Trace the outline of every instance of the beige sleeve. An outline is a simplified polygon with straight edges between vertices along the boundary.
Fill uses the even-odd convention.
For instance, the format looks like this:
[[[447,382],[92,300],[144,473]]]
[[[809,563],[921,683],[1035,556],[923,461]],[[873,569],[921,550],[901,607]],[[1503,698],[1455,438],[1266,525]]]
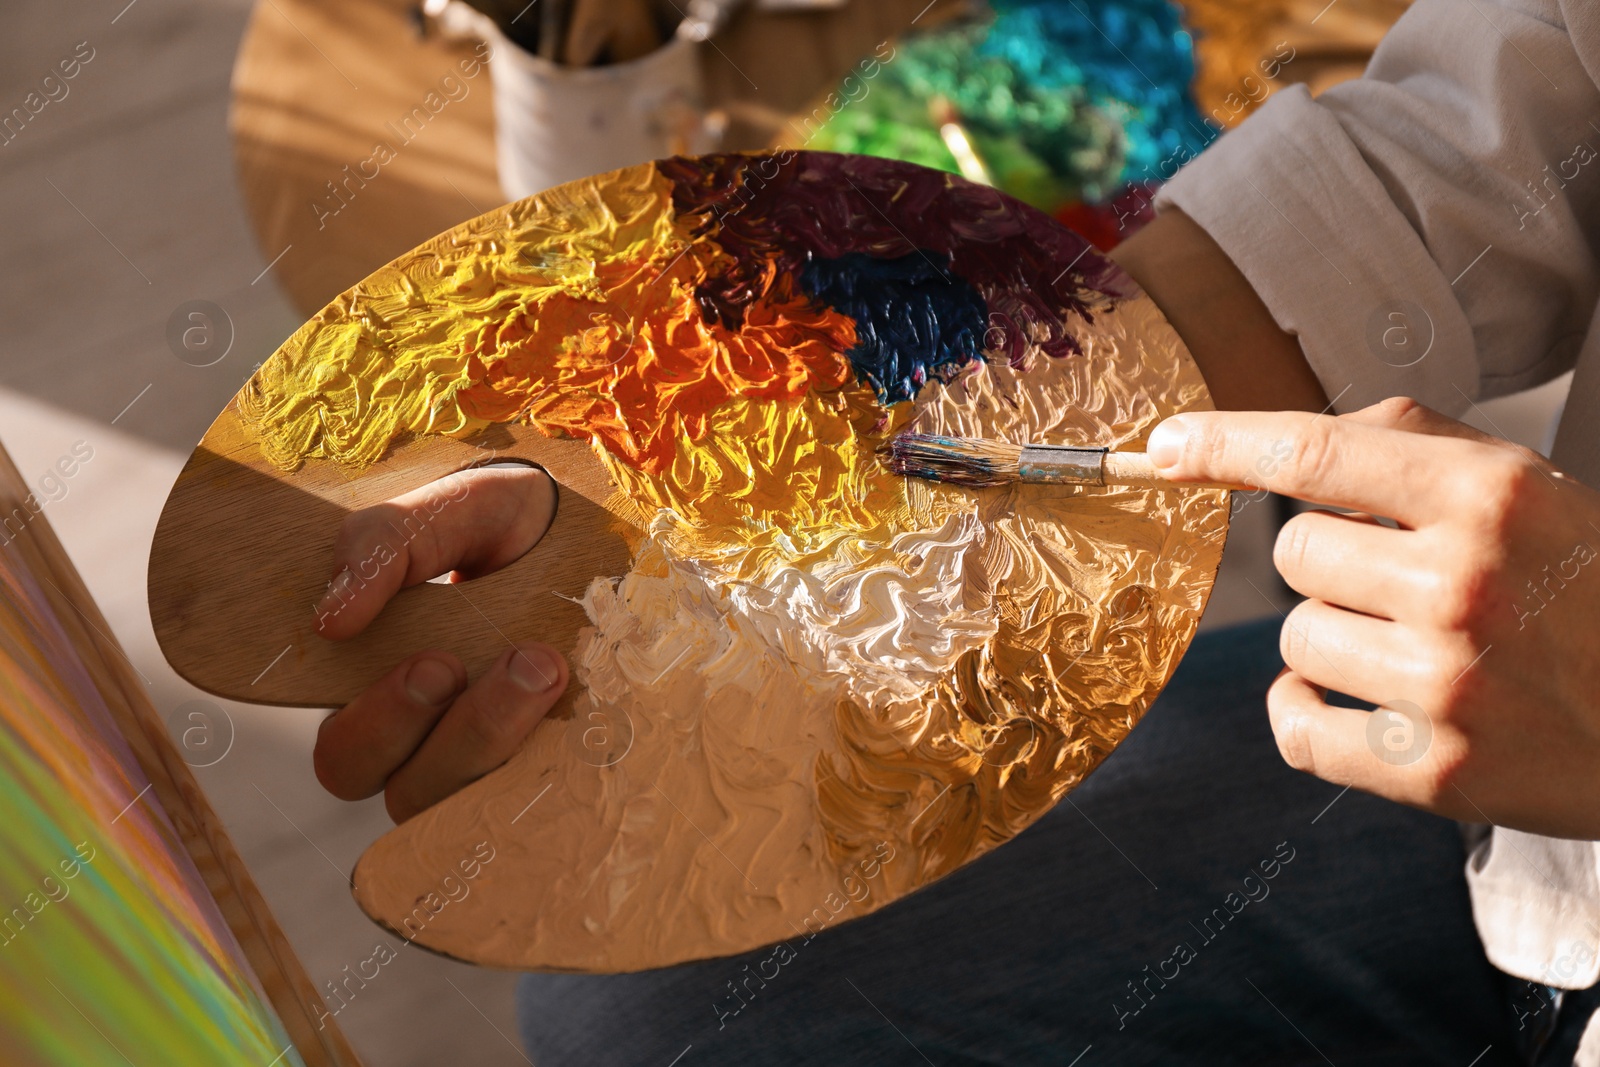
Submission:
[[[1581,21],[1596,21],[1583,0],[1418,0],[1381,44],[1365,76],[1313,99],[1303,87],[1285,88],[1176,175],[1159,193],[1156,205],[1180,207],[1213,236],[1253,284],[1282,328],[1299,336],[1307,358],[1340,412],[1407,394],[1446,412],[1459,413],[1473,400],[1534,386],[1571,368],[1596,302],[1600,278],[1594,239],[1600,230],[1600,95],[1580,53],[1600,48],[1593,35],[1574,46],[1563,7]]]

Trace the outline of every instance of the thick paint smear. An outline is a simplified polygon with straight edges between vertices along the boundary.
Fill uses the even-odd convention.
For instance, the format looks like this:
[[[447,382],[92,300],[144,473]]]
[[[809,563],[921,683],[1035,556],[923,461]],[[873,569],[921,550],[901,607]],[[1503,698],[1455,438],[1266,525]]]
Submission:
[[[240,411],[261,427],[266,456],[287,470],[310,457],[369,464],[403,433],[470,435],[498,421],[525,421],[550,434],[590,439],[630,466],[657,473],[672,461],[675,440],[703,441],[707,415],[732,399],[789,400],[838,388],[854,375],[848,354],[858,342],[855,319],[810,297],[800,278],[806,264],[854,256],[858,263],[924,258],[982,300],[985,347],[1013,363],[1033,349],[1055,359],[1079,353],[1075,325],[1092,322],[1096,301],[1121,294],[1128,283],[1078,237],[991,190],[909,164],[818,154],[671,159],[612,180],[569,186],[499,212],[518,240],[485,240],[470,248],[427,247],[406,272],[382,271],[368,281],[364,300],[331,303],[291,340],[300,357],[268,362],[239,396]],[[948,303],[956,321],[940,333],[974,332],[977,301],[967,294]],[[909,372],[878,384],[898,400],[921,386]],[[955,363],[971,353],[971,339],[957,341]],[[929,371],[945,359],[932,351],[921,360]]]
[[[673,205],[683,225],[698,237],[715,241],[730,259],[696,288],[696,297],[707,320],[737,326],[748,308],[765,300],[782,279],[793,277],[808,261],[856,255],[889,261],[921,252],[972,287],[984,301],[993,326],[1006,336],[999,344],[1006,357],[1017,360],[1031,346],[1054,358],[1076,354],[1075,324],[1090,322],[1096,293],[1132,293],[1125,278],[1104,258],[1083,256],[1085,241],[1040,215],[1017,211],[1015,202],[995,190],[911,164],[831,154],[790,152],[758,157],[737,155],[665,160],[657,164],[673,184]]]
[[[470,248],[436,247],[405,272],[379,272],[368,287],[393,286],[363,303],[335,301],[302,328],[301,358],[268,362],[238,398],[242,412],[263,428],[263,449],[272,462],[289,470],[313,456],[366,465],[378,459],[393,439],[408,433],[473,434],[496,422],[522,421],[551,434],[596,441],[610,454],[639,469],[656,472],[671,460],[678,439],[703,440],[708,414],[734,399],[789,400],[842,385],[852,377],[844,352],[855,342],[850,320],[809,300],[791,278],[777,281],[736,330],[704,319],[692,295],[728,263],[715,243],[691,239],[672,214],[669,185],[649,166],[629,171],[626,179],[588,185],[585,197],[565,201],[558,192],[520,206],[532,215],[517,218],[520,241],[486,240]]]
[[[800,282],[809,296],[854,320],[857,341],[847,354],[859,380],[871,384],[882,403],[911,400],[932,375],[947,381],[959,368],[980,358],[987,321],[986,303],[972,286],[936,263],[928,252],[921,250],[893,259],[877,259],[853,252],[836,259],[815,259],[803,265]]]

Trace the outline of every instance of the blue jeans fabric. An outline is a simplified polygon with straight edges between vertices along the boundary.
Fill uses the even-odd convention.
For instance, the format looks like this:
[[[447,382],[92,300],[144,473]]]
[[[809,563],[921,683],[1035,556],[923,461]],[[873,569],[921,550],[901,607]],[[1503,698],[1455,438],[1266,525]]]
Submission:
[[[1264,694],[1279,668],[1276,619],[1201,636],[1144,722],[1086,783],[1014,841],[892,907],[790,943],[795,955],[770,982],[744,982],[771,949],[626,976],[526,975],[518,987],[522,1039],[537,1067],[577,1065],[707,1065],[1116,1064],[1498,1065],[1532,1063],[1532,1039],[1551,1032],[1539,1064],[1569,1063],[1592,996],[1571,994],[1561,1010],[1489,965],[1474,929],[1463,876],[1464,850],[1455,824],[1296,773],[1279,759],[1264,709]]]

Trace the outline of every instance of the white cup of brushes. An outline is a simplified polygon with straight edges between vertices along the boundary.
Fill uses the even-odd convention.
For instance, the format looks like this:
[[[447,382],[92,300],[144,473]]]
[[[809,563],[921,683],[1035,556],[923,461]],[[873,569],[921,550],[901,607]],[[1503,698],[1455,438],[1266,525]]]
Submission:
[[[423,11],[437,29],[448,36],[474,36],[490,43],[498,173],[504,194],[513,201],[572,180],[671,155],[705,153],[717,148],[718,124],[706,113],[698,47],[715,27],[712,21],[685,19],[676,33],[663,36],[645,0],[578,0],[564,4],[543,0],[530,4],[512,18],[543,21],[538,54],[510,39],[495,18],[460,0],[426,0]]]

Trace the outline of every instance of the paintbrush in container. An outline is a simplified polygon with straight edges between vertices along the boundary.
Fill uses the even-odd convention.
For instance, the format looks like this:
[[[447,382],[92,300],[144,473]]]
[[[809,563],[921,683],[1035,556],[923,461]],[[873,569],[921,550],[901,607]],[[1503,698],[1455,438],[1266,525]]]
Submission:
[[[1169,488],[1245,489],[1250,487],[1229,484],[1176,481],[1162,475],[1144,452],[1113,452],[1108,449],[1018,443],[902,432],[882,450],[888,467],[896,473],[969,488],[982,488],[1017,482],[1067,485]]]

